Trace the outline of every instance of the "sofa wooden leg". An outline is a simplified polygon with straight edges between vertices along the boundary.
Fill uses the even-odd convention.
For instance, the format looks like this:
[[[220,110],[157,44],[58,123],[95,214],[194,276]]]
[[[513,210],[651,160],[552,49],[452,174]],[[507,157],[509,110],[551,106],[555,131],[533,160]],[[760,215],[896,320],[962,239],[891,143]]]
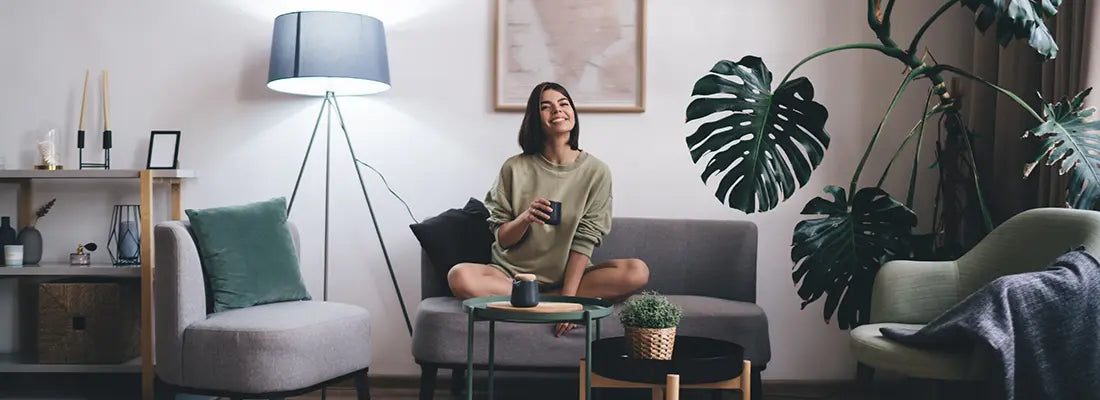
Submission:
[[[369,373],[369,369],[365,369],[359,373],[355,375],[354,381],[356,389],[357,400],[370,400]]]
[[[451,380],[451,386],[450,390],[452,395],[456,397],[460,396],[464,393],[466,380],[466,373],[465,368],[455,368],[451,370],[452,379]]]
[[[435,365],[425,364],[421,364],[421,371],[419,395],[419,400],[432,400],[434,396],[437,373],[438,369]]]

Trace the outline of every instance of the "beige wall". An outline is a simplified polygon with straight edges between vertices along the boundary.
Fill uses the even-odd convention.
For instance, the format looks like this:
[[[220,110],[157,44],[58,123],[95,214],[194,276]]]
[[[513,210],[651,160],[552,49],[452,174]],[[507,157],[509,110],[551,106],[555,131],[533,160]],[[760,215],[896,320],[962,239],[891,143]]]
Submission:
[[[103,0],[92,2],[40,0],[5,3],[0,14],[0,74],[4,89],[0,99],[0,152],[10,165],[29,166],[33,135],[48,127],[75,133],[84,69],[110,69],[115,168],[142,167],[150,129],[182,129],[181,163],[202,176],[183,193],[186,207],[210,207],[289,195],[319,105],[316,99],[279,95],[264,87],[272,21],[277,14],[302,8],[330,8],[375,13],[387,21],[393,90],[377,96],[341,101],[358,154],[381,170],[421,220],[485,194],[502,160],[519,150],[514,141],[521,115],[491,111],[491,0],[344,1],[277,1],[245,0],[141,1]],[[758,294],[771,325],[773,359],[764,376],[769,379],[838,379],[855,372],[845,333],[821,320],[821,302],[802,310],[790,277],[790,235],[803,206],[827,184],[845,185],[903,74],[902,65],[866,50],[823,57],[799,70],[815,82],[817,96],[830,110],[831,149],[808,185],[770,213],[748,215],[722,207],[698,178],[700,169],[691,163],[683,138],[691,132],[683,120],[693,83],[718,60],[760,55],[779,80],[796,61],[818,49],[848,42],[872,42],[862,0],[650,0],[648,21],[647,113],[641,114],[584,114],[582,146],[608,163],[614,174],[615,216],[752,220],[760,226]],[[419,372],[409,355],[410,342],[344,145],[334,146],[331,299],[367,306],[374,314],[375,374],[410,375]],[[37,198],[59,197],[54,211],[39,224],[46,238],[47,259],[62,260],[80,241],[105,241],[111,204],[136,200],[128,183],[82,182],[43,184]],[[365,178],[411,312],[419,296],[419,248],[402,205],[387,194],[379,179],[368,173]],[[292,217],[302,226],[306,280],[315,295],[321,291],[322,152],[317,151]],[[967,67],[972,40],[971,15],[955,7],[925,36],[939,61]],[[926,82],[907,93],[864,176],[864,184],[873,184],[901,136],[916,121]],[[898,1],[894,25],[902,43],[939,4],[920,1]],[[920,177],[919,213],[929,215],[934,178],[927,172]],[[903,197],[909,168],[899,167],[886,188]],[[99,101],[90,101],[88,127],[100,127]],[[12,188],[2,188],[3,214],[14,213]],[[11,299],[0,300],[0,318],[12,316]],[[0,336],[0,351],[15,344]],[[76,164],[76,152],[68,153],[67,163]]]

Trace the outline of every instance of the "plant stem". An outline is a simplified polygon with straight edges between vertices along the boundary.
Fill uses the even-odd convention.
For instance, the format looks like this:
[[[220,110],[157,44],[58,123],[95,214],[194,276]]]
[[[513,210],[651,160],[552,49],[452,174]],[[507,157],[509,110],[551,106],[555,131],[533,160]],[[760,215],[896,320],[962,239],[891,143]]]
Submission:
[[[926,76],[933,77],[939,77],[942,71],[949,71],[981,83],[998,91],[1010,98],[1031,114],[1038,122],[1043,122],[1043,118],[1023,100],[1013,93],[1003,88],[969,72],[950,65],[940,64],[927,68]],[[976,159],[970,138],[966,128],[955,134],[961,134],[970,160],[975,190],[987,232],[992,231],[993,225],[988,208],[985,201],[979,177]],[[947,117],[959,119],[957,108],[949,108]],[[962,126],[961,120],[957,120],[955,126]]]
[[[992,221],[988,210],[985,206],[985,202],[977,171],[977,166],[969,133],[967,129],[962,129],[962,132],[956,133],[962,135],[965,144],[970,157],[973,178],[975,189],[981,209],[984,222],[988,231],[992,231],[993,227]],[[960,119],[954,126],[963,127]],[[956,113],[951,117],[956,118],[960,118]]]
[[[919,166],[919,161],[921,152],[926,121],[930,114],[926,111],[926,115],[920,122],[920,126],[917,141],[917,147],[915,151],[906,201],[906,207],[912,209],[914,198],[917,173]],[[930,89],[925,105],[925,111],[929,105],[933,93]]]
[[[878,11],[882,0],[868,0],[868,14],[867,16],[869,24],[872,30],[883,44],[889,47],[898,48],[896,44],[891,38],[891,30],[890,15],[892,12],[894,0],[889,0],[884,11],[880,15]]]
[[[881,0],[868,0],[867,14],[868,24],[874,32],[877,32],[880,28],[883,22],[878,19],[877,10],[877,4],[881,2]]]
[[[937,70],[937,75],[939,70],[946,70],[982,83],[1000,92],[1013,100],[1026,110],[1039,122],[1043,122],[1043,118],[1023,100],[1013,93],[1005,89],[982,78],[972,74],[966,71],[950,65],[944,64],[940,64],[930,68],[933,70]]]
[[[856,48],[873,49],[898,60],[912,70],[903,82],[889,108],[858,166],[853,177],[849,191],[854,196],[856,186],[859,176],[890,113],[907,84],[918,76],[928,77],[932,84],[932,92],[939,97],[940,105],[948,117],[959,118],[957,109],[940,73],[944,70],[952,71],[972,78],[981,79],[953,67],[944,65],[928,66],[915,55],[915,44],[919,44],[919,39],[932,23],[958,0],[948,0],[924,25],[911,43],[912,50],[907,52],[901,49],[891,37],[889,23],[889,14],[892,10],[893,0],[888,3],[882,19],[878,19],[876,3],[882,0],[868,0],[868,23],[881,43],[881,46],[863,43],[839,46],[819,51],[804,59],[788,72],[779,86],[781,87],[798,67],[816,57],[836,51]],[[975,189],[978,193],[979,205],[986,220],[987,230],[992,230],[992,226],[984,199],[981,193],[976,165],[972,164]],[[984,83],[991,86],[1012,98],[1027,109],[1039,120],[1038,114],[1024,103],[1015,95],[988,82],[980,80]],[[969,144],[969,138],[966,138],[968,153],[973,163],[975,163],[973,148]]]
[[[894,97],[884,115],[857,167],[850,184],[849,192],[854,196],[859,178],[867,160],[875,145],[887,121],[892,110],[904,92],[909,83],[918,75],[918,71],[914,70],[913,72],[909,73],[900,85]]]
[[[882,45],[870,43],[854,43],[827,48],[814,53],[803,59],[792,68],[784,77],[776,89],[783,86],[788,80],[795,70],[796,70],[804,64],[813,59],[823,55],[839,51],[851,49],[867,49],[876,50],[892,57],[904,57],[904,53],[899,48],[892,48]]]
[[[894,154],[884,170],[876,186],[881,187],[885,180],[892,166],[900,155],[903,150],[918,130],[923,131],[923,126],[927,118],[935,114],[928,112],[928,106],[930,103],[933,94],[930,89],[921,115],[918,121],[909,132],[902,143]]]
[[[915,55],[920,40],[926,31],[938,18],[952,6],[959,2],[957,0],[949,0],[939,8],[921,27],[914,36],[908,48],[908,54]]]
[[[906,136],[901,144],[895,152],[888,163],[875,186],[880,188],[883,184],[892,166],[905,148],[916,134],[923,120],[923,119],[915,124]]]

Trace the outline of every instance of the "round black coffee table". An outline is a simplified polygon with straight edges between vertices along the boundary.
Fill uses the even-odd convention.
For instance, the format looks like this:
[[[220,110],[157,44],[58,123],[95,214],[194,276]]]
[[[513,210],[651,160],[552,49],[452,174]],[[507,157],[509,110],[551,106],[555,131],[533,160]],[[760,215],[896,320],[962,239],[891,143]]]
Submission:
[[[739,389],[745,400],[750,399],[750,361],[744,359],[744,348],[734,343],[710,338],[678,335],[675,340],[672,360],[657,360],[632,358],[628,356],[628,344],[625,337],[614,337],[596,340],[592,345],[591,388],[651,388],[654,392],[654,399],[658,399],[662,389],[668,392],[667,400],[677,400],[679,388]],[[584,378],[585,360],[581,360],[581,386],[585,385]]]

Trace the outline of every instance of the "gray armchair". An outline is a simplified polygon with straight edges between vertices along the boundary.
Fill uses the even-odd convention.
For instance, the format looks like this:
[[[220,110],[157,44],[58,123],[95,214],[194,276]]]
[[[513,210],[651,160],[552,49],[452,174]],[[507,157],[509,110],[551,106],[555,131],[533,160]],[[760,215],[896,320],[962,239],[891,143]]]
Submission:
[[[283,302],[215,313],[209,311],[200,258],[187,222],[171,221],[155,226],[154,324],[155,328],[155,365],[158,396],[180,393],[228,397],[233,399],[256,398],[280,398],[300,395],[349,378],[355,379],[359,399],[369,399],[367,372],[371,362],[370,316],[367,310],[351,305],[318,301]],[[297,230],[292,226],[296,249],[299,244]]]
[[[909,347],[885,338],[880,332],[881,327],[920,328],[981,287],[1001,276],[1040,270],[1046,267],[1060,255],[1081,245],[1091,252],[1100,252],[1100,212],[1057,208],[1044,208],[1025,211],[1004,222],[973,248],[957,260],[938,262],[894,261],[884,264],[876,276],[873,290],[869,324],[855,328],[850,332],[852,349],[860,367],[860,379],[867,382],[875,369],[891,371],[910,377],[946,381],[976,381],[986,379],[990,371],[985,351],[980,348],[963,352],[931,351]]]

